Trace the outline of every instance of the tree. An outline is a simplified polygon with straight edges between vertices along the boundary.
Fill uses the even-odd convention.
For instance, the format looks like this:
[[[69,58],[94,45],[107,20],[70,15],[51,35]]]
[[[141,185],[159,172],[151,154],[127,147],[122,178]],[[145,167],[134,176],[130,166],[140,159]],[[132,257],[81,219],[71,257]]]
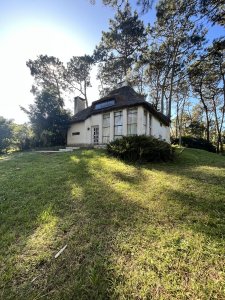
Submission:
[[[176,86],[174,90],[174,100],[176,108],[175,107],[176,113],[176,119],[175,123],[176,133],[176,138],[179,137],[179,145],[183,144],[181,142],[181,138],[183,134],[183,119],[185,111],[185,106],[187,102],[189,95],[189,88],[187,82],[181,79],[182,80],[178,81]]]
[[[208,93],[207,84],[207,65],[200,64],[197,62],[195,62],[190,66],[189,71],[189,78],[192,86],[193,92],[199,98],[204,110],[206,119],[206,138],[209,143],[210,140],[210,109],[209,104],[207,100],[206,94]]]
[[[192,121],[190,125],[188,127],[189,131],[191,135],[197,138],[203,138],[203,136],[205,129],[204,123],[197,121]]]
[[[199,11],[202,16],[207,16],[210,21],[214,24],[217,23],[223,26],[225,25],[225,4],[224,0],[196,0],[196,1],[199,6]]]
[[[0,153],[7,152],[12,142],[12,120],[8,120],[1,116],[0,117]]]
[[[154,39],[153,44],[157,44],[157,50],[150,53],[154,56],[150,59],[151,64],[155,62],[157,71],[163,72],[161,83],[158,87],[161,91],[161,110],[163,111],[166,101],[167,110],[167,114],[170,118],[171,116],[172,101],[176,84],[182,77],[186,76],[186,70],[188,65],[196,58],[198,53],[202,48],[206,32],[201,25],[196,25],[193,19],[197,12],[195,6],[187,1],[179,0],[161,0],[157,6],[157,19],[151,32]],[[158,56],[161,58],[162,63],[160,66]]]
[[[100,63],[99,73],[98,74],[103,86],[114,88],[116,84],[124,80],[129,80],[128,76],[134,64],[138,59],[139,55],[146,47],[146,32],[142,21],[138,17],[137,13],[132,14],[130,5],[127,3],[123,10],[118,10],[114,18],[110,20],[109,32],[102,32],[102,38],[100,43],[94,52],[94,57],[96,62]]]
[[[36,60],[28,60],[26,63],[30,70],[31,74],[34,78],[36,86],[32,87],[34,92],[39,88],[39,89],[43,89],[54,90],[59,102],[60,106],[63,107],[64,101],[63,103],[62,92],[67,88],[66,83],[64,79],[65,68],[60,60],[53,56],[42,55],[38,56]]]
[[[22,151],[30,149],[33,146],[34,142],[34,138],[31,126],[25,123],[23,124],[19,124],[13,123],[12,126],[12,134],[13,132],[12,139],[12,143],[14,148],[19,150]]]
[[[213,116],[213,122],[215,125],[215,130],[217,137],[217,152],[219,152],[219,146],[222,152],[223,150],[222,133],[224,124],[225,108],[225,76],[224,53],[225,45],[224,40],[217,40],[219,41],[214,41],[213,45],[209,47],[204,55],[189,68],[189,75],[193,91],[199,98],[203,106],[205,112],[206,118],[207,139],[209,142],[210,136],[210,121],[209,114],[211,113]]]
[[[64,74],[64,77],[68,85],[68,88],[72,91],[78,91],[84,98],[86,102],[86,107],[88,107],[87,90],[88,87],[91,87],[90,77],[90,73],[93,62],[93,58],[92,57],[88,55],[83,55],[85,56],[76,56],[72,57],[70,61],[68,62],[66,70]]]
[[[202,19],[202,17],[207,16],[208,19],[213,22],[213,24],[217,23],[221,25],[225,25],[225,13],[224,0],[193,0],[188,2],[194,5],[198,11],[198,12]],[[149,11],[152,7],[154,0],[137,0],[136,5],[141,7],[142,14],[143,13],[145,13]],[[125,2],[126,4],[127,0],[102,0],[103,4],[105,5],[109,5],[113,7],[121,7]],[[94,4],[96,0],[90,0],[91,3]]]
[[[209,63],[209,75],[207,79],[208,88],[211,92],[206,96],[211,103],[213,114],[214,112],[215,125],[217,136],[217,152],[223,152],[223,147],[222,132],[224,124],[225,108],[225,65],[224,61],[225,55],[225,39],[215,40],[212,45],[212,46],[207,49],[207,56]]]
[[[145,80],[149,87],[150,93],[150,97],[151,101],[156,109],[161,111],[163,114],[165,111],[164,107],[165,101],[166,85],[168,77],[170,70],[170,57],[168,54],[167,48],[165,44],[160,46],[159,44],[153,42],[150,46],[147,52],[143,55],[140,63],[138,64],[141,66],[145,66]]]
[[[68,112],[64,109],[62,107],[58,100],[58,92],[54,90],[45,89],[41,91],[36,91],[35,96],[35,100],[34,104],[30,105],[28,110],[22,107],[21,108],[28,116],[34,133],[37,146],[45,146],[64,145],[66,142],[66,136],[68,125],[69,120],[69,116]]]
[[[141,6],[141,9],[143,13],[148,11],[151,8],[154,1],[155,0],[137,0],[136,2],[137,6]],[[128,0],[102,0],[102,1],[104,5],[109,5],[113,7],[121,8],[124,4],[128,3]],[[91,4],[95,4],[96,0],[90,0]]]

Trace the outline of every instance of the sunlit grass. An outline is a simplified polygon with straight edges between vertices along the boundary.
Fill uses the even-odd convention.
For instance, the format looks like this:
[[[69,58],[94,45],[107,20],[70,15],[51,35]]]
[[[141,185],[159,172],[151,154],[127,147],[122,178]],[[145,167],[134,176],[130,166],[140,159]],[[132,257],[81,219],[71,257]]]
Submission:
[[[185,150],[175,162],[158,164],[154,163],[143,166],[128,164],[109,157],[102,151],[93,151],[89,150],[57,155],[44,155],[32,153],[22,154],[12,154],[7,161],[0,160],[0,243],[1,247],[0,262],[0,299],[66,299],[216,299],[225,299],[225,294],[225,243],[224,239],[225,227],[225,158],[217,155],[198,150]],[[66,245],[68,246],[56,260],[55,254]]]

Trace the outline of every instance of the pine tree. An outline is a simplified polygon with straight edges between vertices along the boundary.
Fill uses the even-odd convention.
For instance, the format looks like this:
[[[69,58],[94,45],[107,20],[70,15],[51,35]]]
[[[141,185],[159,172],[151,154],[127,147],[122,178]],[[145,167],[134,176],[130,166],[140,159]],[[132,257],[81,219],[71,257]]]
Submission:
[[[73,56],[67,64],[67,68],[64,74],[64,78],[68,85],[69,90],[73,92],[74,92],[78,91],[84,98],[86,102],[86,107],[88,107],[87,91],[88,87],[91,87],[90,77],[90,73],[93,62],[93,58],[92,57],[88,55],[83,55],[85,56]]]
[[[135,11],[132,15],[131,6],[127,3],[123,10],[118,10],[114,18],[110,20],[109,32],[102,32],[102,38],[100,44],[96,48],[94,54],[95,62],[101,62],[98,75],[103,86],[112,88],[116,86],[120,81],[127,80],[129,73],[140,54],[146,47],[146,34],[143,22],[139,20],[138,15]]]
[[[164,107],[166,102],[167,115],[171,118],[172,102],[174,94],[174,88],[183,76],[186,76],[187,66],[195,59],[202,48],[206,32],[201,25],[196,25],[193,18],[197,13],[194,5],[191,5],[188,1],[178,0],[162,0],[158,2],[157,11],[157,19],[151,31],[153,40],[147,59],[149,68],[156,74],[160,73],[157,87],[160,92],[161,111],[164,112]],[[151,72],[148,73],[152,76]]]

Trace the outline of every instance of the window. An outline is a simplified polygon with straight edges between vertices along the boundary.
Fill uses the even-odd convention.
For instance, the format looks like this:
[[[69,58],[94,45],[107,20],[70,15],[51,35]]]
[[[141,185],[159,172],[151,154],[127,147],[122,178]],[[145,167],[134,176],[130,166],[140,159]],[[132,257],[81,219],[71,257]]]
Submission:
[[[112,106],[115,104],[115,100],[114,99],[111,99],[104,101],[96,104],[95,106],[95,110],[101,109]]]
[[[72,132],[72,136],[76,135],[80,135],[80,132]]]
[[[114,112],[114,137],[115,139],[120,138],[122,137],[123,133],[123,116],[122,111],[116,111],[118,112]]]
[[[94,144],[98,144],[99,142],[99,127],[97,124],[96,126],[92,126],[92,143]]]
[[[102,140],[103,144],[105,144],[109,143],[110,135],[110,113],[105,113],[107,114],[103,114],[103,128],[102,132],[103,136]]]
[[[129,136],[133,135],[137,135],[137,108],[130,108],[132,109],[128,109],[128,113],[127,130],[127,135]]]
[[[147,135],[147,112],[148,111],[144,110],[144,115],[143,124],[144,130],[144,134]]]
[[[152,135],[152,116],[153,115],[149,114],[149,135]]]

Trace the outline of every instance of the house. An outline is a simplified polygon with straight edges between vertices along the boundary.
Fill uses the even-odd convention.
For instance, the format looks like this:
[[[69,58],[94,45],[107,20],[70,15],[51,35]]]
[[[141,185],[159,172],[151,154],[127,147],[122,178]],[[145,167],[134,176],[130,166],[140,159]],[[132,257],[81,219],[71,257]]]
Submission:
[[[137,93],[130,86],[124,86],[114,90],[104,97],[92,103],[91,107],[85,108],[85,100],[79,97],[75,97],[75,115],[72,117],[69,129],[67,135],[67,146],[79,146],[98,145],[106,144],[114,139],[129,135],[150,135],[165,141],[170,142],[170,119],[155,109],[150,103],[146,101],[144,97]]]

